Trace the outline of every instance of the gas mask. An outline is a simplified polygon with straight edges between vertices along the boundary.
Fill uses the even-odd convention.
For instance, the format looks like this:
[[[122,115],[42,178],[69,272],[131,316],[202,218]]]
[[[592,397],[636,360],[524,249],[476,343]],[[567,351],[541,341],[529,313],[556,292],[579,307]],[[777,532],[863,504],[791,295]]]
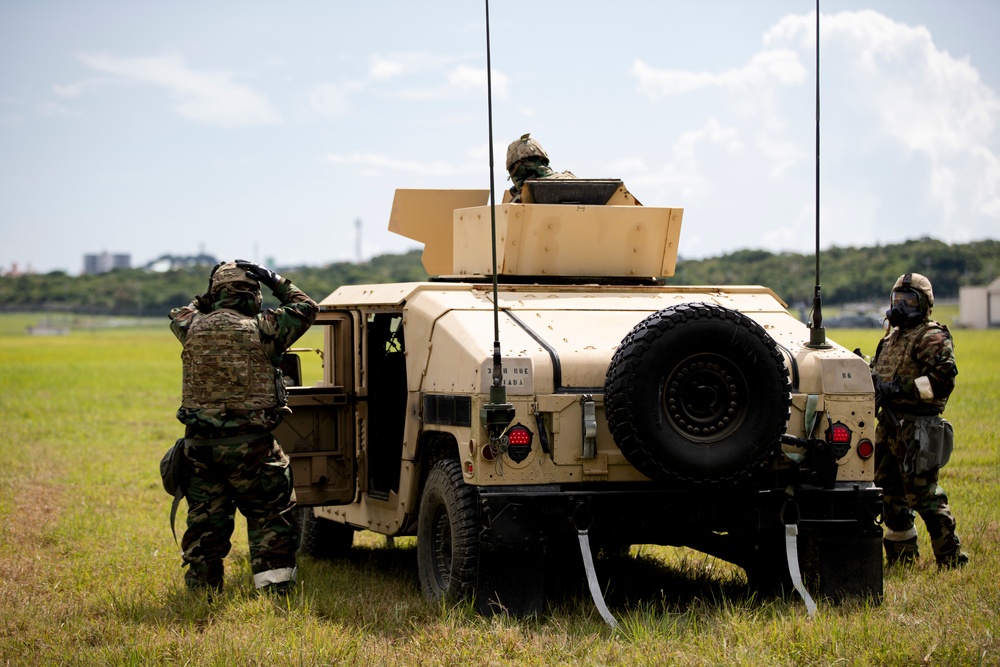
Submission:
[[[925,316],[921,306],[919,292],[909,288],[893,290],[891,297],[890,308],[886,313],[887,320],[892,326],[904,329],[911,328],[922,322]]]

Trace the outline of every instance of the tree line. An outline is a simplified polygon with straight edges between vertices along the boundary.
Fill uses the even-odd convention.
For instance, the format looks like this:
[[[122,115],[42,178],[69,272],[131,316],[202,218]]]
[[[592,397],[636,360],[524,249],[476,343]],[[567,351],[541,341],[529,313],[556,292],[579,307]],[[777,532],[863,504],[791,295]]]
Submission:
[[[988,284],[1000,274],[1000,241],[990,240],[950,245],[928,237],[891,245],[857,248],[833,248],[822,251],[820,280],[824,303],[834,305],[885,300],[895,278],[908,271],[923,273],[932,279],[936,299],[957,298],[960,286]],[[207,290],[209,266],[158,272],[136,269],[118,269],[105,274],[73,276],[60,272],[0,277],[0,310],[22,312],[58,312],[98,315],[161,316]],[[811,303],[815,282],[815,258],[812,254],[774,253],[762,250],[743,250],[707,259],[679,259],[674,277],[666,279],[667,285],[718,285],[751,284],[768,286],[791,306]],[[421,263],[420,249],[405,253],[380,255],[364,263],[339,262],[321,266],[277,267],[278,272],[292,280],[318,301],[342,285],[418,281],[428,279]]]

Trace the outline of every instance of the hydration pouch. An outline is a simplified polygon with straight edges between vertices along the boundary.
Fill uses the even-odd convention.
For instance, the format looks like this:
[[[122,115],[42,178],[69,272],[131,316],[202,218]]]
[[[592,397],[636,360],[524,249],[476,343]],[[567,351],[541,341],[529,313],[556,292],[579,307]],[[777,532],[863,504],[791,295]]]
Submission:
[[[939,416],[918,417],[914,422],[914,447],[913,470],[915,474],[919,474],[941,468],[949,461],[954,445],[954,436],[952,424]]]

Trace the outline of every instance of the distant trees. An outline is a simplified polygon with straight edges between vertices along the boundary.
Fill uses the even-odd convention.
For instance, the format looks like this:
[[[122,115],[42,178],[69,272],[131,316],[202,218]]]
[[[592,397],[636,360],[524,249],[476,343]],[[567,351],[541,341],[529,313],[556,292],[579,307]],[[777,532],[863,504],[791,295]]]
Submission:
[[[821,254],[821,283],[824,302],[831,305],[885,299],[894,279],[908,270],[924,273],[932,279],[937,298],[957,298],[960,285],[987,284],[1000,274],[1000,241],[991,240],[951,245],[927,237],[898,244],[861,248],[831,248]],[[204,266],[157,273],[139,269],[120,269],[98,275],[69,276],[63,272],[0,278],[0,311],[50,311],[86,314],[163,316],[173,307],[185,305],[197,294],[206,292],[208,272]],[[679,260],[675,276],[666,281],[672,285],[712,285],[757,284],[769,287],[792,307],[812,302],[815,262],[813,255],[742,250],[722,256],[698,260]],[[421,263],[421,250],[377,256],[363,264],[343,262],[316,267],[275,267],[318,301],[342,285],[373,283],[421,281],[428,277]],[[270,295],[265,295],[265,305],[270,305]]]
[[[898,276],[908,271],[923,273],[932,279],[936,298],[957,298],[960,285],[985,285],[1000,275],[1000,241],[990,240],[950,245],[928,237],[893,245],[859,248],[832,248],[821,252],[821,286],[825,303],[838,304],[884,299]],[[669,280],[669,284],[757,284],[769,287],[790,305],[811,302],[815,280],[815,259],[813,255],[786,253],[777,254],[756,250],[743,250],[727,255],[701,260],[679,261],[675,276]]]

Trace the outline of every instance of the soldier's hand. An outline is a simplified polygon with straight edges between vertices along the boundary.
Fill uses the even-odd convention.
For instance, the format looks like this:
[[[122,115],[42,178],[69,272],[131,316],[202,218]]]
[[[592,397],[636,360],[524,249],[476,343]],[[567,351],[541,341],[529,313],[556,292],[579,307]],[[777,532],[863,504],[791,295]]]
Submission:
[[[236,265],[240,268],[247,270],[247,276],[255,279],[262,284],[272,290],[282,281],[282,277],[276,273],[266,268],[255,263],[244,260],[236,260]]]
[[[881,406],[890,404],[892,400],[904,396],[904,392],[900,382],[897,377],[891,381],[883,382],[878,382],[875,386],[875,401],[877,405]]]
[[[202,313],[206,314],[211,312],[212,301],[208,292],[205,294],[196,296],[193,301],[196,308]]]

